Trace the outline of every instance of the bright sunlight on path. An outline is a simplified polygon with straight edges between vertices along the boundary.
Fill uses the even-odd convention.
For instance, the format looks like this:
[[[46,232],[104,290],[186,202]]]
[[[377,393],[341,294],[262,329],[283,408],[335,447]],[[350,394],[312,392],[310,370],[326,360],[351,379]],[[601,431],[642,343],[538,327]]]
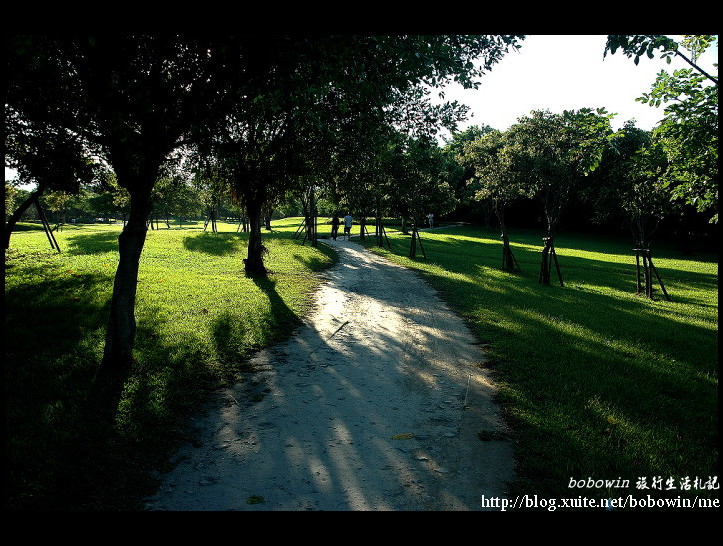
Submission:
[[[504,435],[488,372],[479,366],[485,355],[461,319],[450,312],[433,290],[412,271],[394,264],[349,241],[328,241],[340,254],[339,263],[325,274],[329,280],[319,289],[316,310],[291,339],[257,355],[252,361],[257,370],[248,380],[226,390],[194,424],[198,437],[175,454],[175,468],[165,475],[158,493],[147,501],[148,510],[482,510],[481,496],[501,498],[513,474],[512,448]]]

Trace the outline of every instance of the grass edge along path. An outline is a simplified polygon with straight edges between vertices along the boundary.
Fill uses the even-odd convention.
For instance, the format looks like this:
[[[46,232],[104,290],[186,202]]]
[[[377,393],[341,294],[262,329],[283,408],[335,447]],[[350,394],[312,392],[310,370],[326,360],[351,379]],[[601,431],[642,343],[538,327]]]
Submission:
[[[228,381],[254,380],[245,363],[252,353],[291,334],[311,308],[314,291],[321,281],[318,273],[335,262],[335,254],[325,245],[302,245],[284,231],[263,232],[270,273],[267,278],[246,278],[242,269],[248,235],[236,232],[236,225],[220,223],[219,234],[201,230],[203,226],[150,230],[141,260],[136,311],[138,330],[135,351],[136,362],[117,412],[116,428],[103,445],[86,445],[79,415],[96,366],[102,357],[103,339],[117,256],[119,225],[67,226],[56,234],[62,253],[51,251],[43,231],[28,225],[13,234],[5,262],[5,306],[6,510],[136,510],[140,499],[153,491],[156,475],[180,441],[194,441],[184,428],[188,416],[199,408],[209,391]]]
[[[510,490],[511,496],[538,495],[539,500],[573,498],[578,506],[587,498],[600,502],[613,498],[635,503],[652,498],[655,509],[679,509],[697,498],[718,499],[717,372],[717,257],[688,257],[663,243],[653,256],[673,301],[651,300],[635,294],[635,260],[625,239],[559,234],[555,244],[566,286],[542,286],[538,281],[542,247],[539,233],[518,231],[509,237],[523,273],[517,275],[501,272],[502,245],[495,234],[471,226],[422,233],[427,258],[408,259],[410,237],[390,235],[391,250],[376,247],[372,238],[364,243],[371,250],[420,272],[450,306],[466,319],[488,351],[489,365],[496,373],[504,416],[513,431],[518,477]]]

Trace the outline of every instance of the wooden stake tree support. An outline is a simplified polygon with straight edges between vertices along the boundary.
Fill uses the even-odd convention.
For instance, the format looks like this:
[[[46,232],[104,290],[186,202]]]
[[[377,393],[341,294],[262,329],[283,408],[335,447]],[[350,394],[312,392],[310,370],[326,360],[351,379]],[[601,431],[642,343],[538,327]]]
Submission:
[[[542,253],[542,260],[539,281],[541,284],[548,285],[550,284],[550,261],[554,260],[560,286],[564,286],[563,280],[555,250],[552,236],[543,238],[544,245]]]
[[[294,235],[294,239],[298,239],[301,235],[302,232],[305,232],[305,228],[307,219],[306,212],[304,218],[297,228]]]
[[[308,239],[315,248],[318,243],[317,221],[318,211],[313,187],[309,189],[307,200],[302,197],[302,204],[304,211],[304,220],[297,230],[294,238],[298,237],[303,229],[304,233],[304,237],[302,241],[302,246]]]
[[[151,230],[158,230],[159,228],[159,222],[158,213],[154,212],[150,213],[146,222],[147,226],[151,228]],[[205,231],[205,226],[204,229]]]
[[[644,293],[648,298],[653,299],[653,286],[652,275],[654,274],[658,281],[666,301],[672,301],[652,260],[651,254],[649,249],[639,248],[635,248],[636,258],[636,270],[637,294]],[[644,282],[644,288],[641,282],[641,259],[642,261],[642,270]]]
[[[39,201],[38,195],[36,195],[33,201],[37,210],[47,237],[52,248],[58,252],[61,252],[60,248],[52,232],[50,225],[43,209]]]
[[[376,234],[377,246],[384,248],[384,244],[386,241],[387,248],[391,250],[390,243],[388,239],[387,234],[380,215],[378,215],[376,221]]]
[[[240,215],[239,222],[237,228],[237,233],[240,232],[247,233],[249,230],[249,226],[248,217],[244,215]]]
[[[426,253],[423,247],[421,238],[419,234],[416,218],[413,223],[412,232],[412,237],[411,241],[409,257],[412,258],[416,258],[416,247],[417,241],[425,259],[427,258]]]
[[[506,272],[519,273],[521,270],[511,250],[508,237],[504,232],[501,236],[503,243],[502,270]]]
[[[370,235],[366,223],[366,215],[365,211],[359,214],[359,220],[360,229],[359,234],[359,240],[364,241],[366,237]]]
[[[216,208],[217,207],[213,206],[209,208],[209,214],[204,224],[204,232],[205,232],[210,222],[213,233],[217,233],[217,226],[216,221],[217,219]]]
[[[311,215],[306,216],[304,222],[305,226],[306,226],[304,238],[302,241],[302,245],[308,240],[310,241],[313,247],[316,247],[318,242],[317,221],[317,211],[315,207],[310,214]]]

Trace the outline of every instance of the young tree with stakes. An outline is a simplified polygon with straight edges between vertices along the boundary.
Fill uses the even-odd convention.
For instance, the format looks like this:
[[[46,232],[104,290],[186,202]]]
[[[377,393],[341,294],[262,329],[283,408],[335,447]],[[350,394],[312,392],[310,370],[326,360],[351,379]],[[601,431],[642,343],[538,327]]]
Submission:
[[[565,111],[561,114],[554,114],[548,111],[533,111],[530,116],[523,117],[507,131],[510,143],[507,149],[515,166],[525,192],[538,198],[541,202],[546,221],[546,234],[543,240],[542,260],[539,281],[543,284],[550,284],[550,261],[554,260],[559,282],[563,287],[563,281],[554,245],[554,233],[564,207],[579,188],[581,182],[599,163],[607,138],[611,134],[610,115],[603,109],[584,108],[577,111]]]
[[[518,273],[520,269],[509,244],[509,237],[505,219],[505,210],[508,204],[523,195],[523,188],[514,169],[513,157],[506,148],[506,134],[497,130],[493,130],[464,145],[463,151],[459,158],[460,162],[473,168],[476,178],[476,199],[491,201],[493,210],[497,218],[501,231],[501,238],[503,242],[502,261],[502,270],[507,272]]]

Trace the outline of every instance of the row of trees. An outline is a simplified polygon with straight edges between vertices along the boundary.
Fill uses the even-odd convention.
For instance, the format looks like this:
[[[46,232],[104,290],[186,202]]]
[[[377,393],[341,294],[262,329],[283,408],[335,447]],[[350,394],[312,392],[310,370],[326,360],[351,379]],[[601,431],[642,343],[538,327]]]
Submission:
[[[466,111],[458,103],[431,104],[429,91],[453,80],[470,87],[510,49],[519,46],[521,36],[279,36],[139,36],[106,34],[95,36],[4,36],[8,81],[6,100],[6,162],[17,169],[22,181],[36,181],[38,193],[49,190],[78,191],[79,183],[98,176],[93,164],[112,170],[117,185],[128,193],[128,217],[119,239],[119,254],[102,361],[96,383],[94,406],[111,408],[132,363],[136,324],[134,315],[139,261],[144,246],[154,190],[167,167],[190,164],[195,175],[224,185],[250,219],[250,234],[245,268],[248,274],[264,273],[261,222],[266,208],[289,192],[306,186],[310,180],[333,180],[339,190],[381,174],[379,154],[391,146],[429,141],[442,125],[452,128]],[[404,135],[409,141],[395,141],[388,135]]]
[[[481,136],[464,144],[459,160],[473,169],[477,189],[475,198],[490,200],[502,231],[503,249],[503,270],[514,271],[519,270],[510,249],[505,219],[505,209],[509,203],[522,197],[539,197],[546,222],[545,249],[543,253],[542,282],[549,283],[548,257],[554,256],[553,235],[565,205],[577,192],[583,179],[599,164],[606,141],[611,133],[610,116],[601,110],[582,109],[555,114],[545,111],[533,112],[531,116],[522,118],[508,130],[503,132],[488,128],[484,129]]]
[[[76,193],[68,193],[64,191],[47,191],[38,197],[38,202],[55,224],[61,226],[75,220],[80,223],[94,222],[96,218],[112,219],[123,221],[128,215],[129,201],[127,192],[115,182],[113,173],[109,172],[103,179],[90,184],[81,184]],[[153,220],[164,222],[167,226],[174,220],[208,220],[212,215],[212,208],[216,217],[238,219],[243,215],[243,211],[231,201],[228,196],[214,191],[205,181],[199,180],[200,184],[193,183],[179,174],[173,177],[161,178],[156,184],[153,191]],[[24,210],[22,219],[33,221],[39,218],[39,212],[32,207],[25,209],[25,205],[34,193],[6,182],[6,192],[5,197],[6,211],[14,212]],[[6,239],[6,248],[10,245]]]
[[[584,109],[559,113],[537,111],[523,117],[506,131],[477,126],[456,137],[451,149],[464,167],[467,192],[473,200],[489,203],[502,230],[503,249],[502,268],[508,271],[520,270],[510,249],[505,217],[506,208],[522,199],[536,199],[545,219],[546,229],[540,274],[541,283],[550,283],[550,259],[557,263],[554,248],[554,232],[565,208],[571,200],[589,207],[598,223],[618,221],[630,228],[635,248],[649,258],[650,238],[662,220],[687,207],[693,207],[713,223],[717,223],[718,176],[717,163],[717,79],[698,67],[696,60],[712,42],[712,36],[688,36],[682,43],[683,51],[671,39],[659,36],[609,36],[607,51],[614,53],[619,49],[631,56],[650,55],[659,47],[667,58],[674,54],[682,56],[692,67],[670,74],[661,71],[650,93],[638,99],[656,107],[666,102],[666,118],[652,131],[639,130],[631,119],[618,131],[613,131],[610,122],[612,115],[602,110]]]

